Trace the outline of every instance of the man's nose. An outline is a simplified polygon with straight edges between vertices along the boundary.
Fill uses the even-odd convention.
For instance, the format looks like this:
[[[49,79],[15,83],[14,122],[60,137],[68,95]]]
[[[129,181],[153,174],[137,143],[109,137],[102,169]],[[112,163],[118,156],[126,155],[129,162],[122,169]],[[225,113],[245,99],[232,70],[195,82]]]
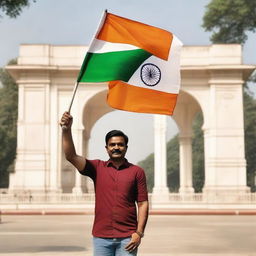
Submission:
[[[115,144],[114,148],[117,149],[119,148],[118,144]]]

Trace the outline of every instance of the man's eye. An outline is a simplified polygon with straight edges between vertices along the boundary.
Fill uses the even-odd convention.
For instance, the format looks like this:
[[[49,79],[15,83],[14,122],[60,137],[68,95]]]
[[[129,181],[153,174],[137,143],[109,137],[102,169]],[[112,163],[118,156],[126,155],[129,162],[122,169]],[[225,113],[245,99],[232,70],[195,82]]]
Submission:
[[[111,147],[113,147],[117,145],[118,146],[123,147],[125,145],[122,143],[115,143],[117,144],[113,143],[112,145],[112,143],[108,145]]]

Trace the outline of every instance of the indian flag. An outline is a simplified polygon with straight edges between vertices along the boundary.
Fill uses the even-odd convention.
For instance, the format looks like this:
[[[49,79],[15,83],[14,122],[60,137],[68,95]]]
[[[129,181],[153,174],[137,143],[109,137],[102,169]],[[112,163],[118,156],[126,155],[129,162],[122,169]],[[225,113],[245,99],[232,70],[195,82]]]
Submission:
[[[100,24],[98,31],[93,39],[85,58],[78,77],[77,82],[91,83],[108,82],[109,88],[107,101],[110,106],[117,109],[135,112],[172,115],[175,107],[180,85],[180,53],[182,44],[178,38],[168,31],[109,13],[105,12],[104,16]]]

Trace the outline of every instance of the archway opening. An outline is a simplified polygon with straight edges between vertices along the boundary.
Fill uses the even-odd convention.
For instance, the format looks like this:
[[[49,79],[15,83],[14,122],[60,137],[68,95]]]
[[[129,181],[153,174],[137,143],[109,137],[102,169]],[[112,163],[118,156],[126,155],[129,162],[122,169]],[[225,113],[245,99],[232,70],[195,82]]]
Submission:
[[[127,158],[130,162],[142,166],[145,170],[147,176],[150,193],[154,184],[154,132],[153,115],[114,110],[106,104],[106,95],[107,91],[105,90],[94,95],[87,103],[84,108],[83,119],[83,123],[85,128],[84,133],[84,151],[86,156],[90,159],[98,159],[107,160],[108,156],[105,150],[105,136],[107,132],[113,129],[117,129],[121,130],[129,136],[129,147],[127,153]],[[192,142],[193,133],[192,125],[198,113],[202,112],[199,104],[195,98],[187,92],[181,91],[173,117],[167,118],[167,182],[170,192],[178,192],[180,188],[180,141],[181,137],[188,136],[191,140],[191,147],[193,144],[193,156],[197,149],[198,145]],[[203,181],[198,186],[198,166],[192,162],[192,152],[190,156],[183,156],[182,161],[188,161],[187,157],[191,157],[191,188],[194,187],[196,192],[201,192]],[[192,168],[193,170],[193,181],[192,178]]]
[[[169,176],[171,172],[173,177],[169,177],[170,189],[171,192],[191,193],[192,192],[201,192],[204,181],[204,146],[203,133],[201,128],[203,123],[203,116],[201,106],[195,97],[187,91],[181,90],[173,117],[179,128],[179,135],[175,139],[172,146],[169,149],[168,157],[171,163],[167,165],[172,169],[167,171]],[[179,180],[179,187],[176,185]]]

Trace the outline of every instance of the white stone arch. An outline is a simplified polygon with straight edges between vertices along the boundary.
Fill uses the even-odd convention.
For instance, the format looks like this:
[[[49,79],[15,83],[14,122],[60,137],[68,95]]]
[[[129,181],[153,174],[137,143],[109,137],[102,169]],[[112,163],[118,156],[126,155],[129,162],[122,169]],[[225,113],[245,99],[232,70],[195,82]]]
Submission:
[[[61,156],[60,129],[58,122],[60,116],[68,104],[74,83],[81,65],[86,47],[82,46],[23,45],[22,44],[17,64],[6,68],[16,80],[19,88],[18,139],[17,155],[15,169],[15,173],[11,175],[10,190],[28,190],[42,192],[60,191]],[[205,184],[203,193],[236,193],[249,192],[246,183],[246,163],[244,149],[243,100],[242,93],[244,82],[256,67],[252,65],[243,65],[242,60],[242,49],[240,45],[211,45],[207,46],[183,46],[181,58],[181,87],[183,92],[193,96],[199,104],[204,116],[204,123],[203,127],[204,135],[205,161]],[[100,84],[94,85],[89,84],[85,86],[81,85],[71,112],[77,117],[74,121],[74,141],[79,155],[87,150],[82,146],[83,138],[88,135],[87,124],[83,122],[83,112],[90,104],[94,104],[97,97],[107,89],[106,85]],[[166,148],[165,144],[166,122],[166,116],[155,115],[155,136],[157,161],[155,161],[156,181],[153,199],[159,198],[163,201],[168,201],[169,192],[166,188]],[[81,193],[81,181],[76,178],[76,185],[73,190]],[[190,185],[185,185],[183,192],[190,193]],[[184,128],[181,137],[189,134],[189,130]],[[192,104],[195,109],[188,109],[192,113],[196,110],[196,104]],[[182,117],[176,117],[177,122],[182,123]],[[95,113],[91,119],[91,125],[96,117]],[[179,112],[179,101],[175,110]],[[104,110],[99,116],[108,110]]]
[[[106,104],[107,92],[107,88],[102,88],[101,90],[97,92],[87,100],[83,107],[82,120],[85,132],[90,136],[90,132],[93,126],[96,122],[98,120],[104,115],[112,111],[114,111],[114,109],[110,107]]]

